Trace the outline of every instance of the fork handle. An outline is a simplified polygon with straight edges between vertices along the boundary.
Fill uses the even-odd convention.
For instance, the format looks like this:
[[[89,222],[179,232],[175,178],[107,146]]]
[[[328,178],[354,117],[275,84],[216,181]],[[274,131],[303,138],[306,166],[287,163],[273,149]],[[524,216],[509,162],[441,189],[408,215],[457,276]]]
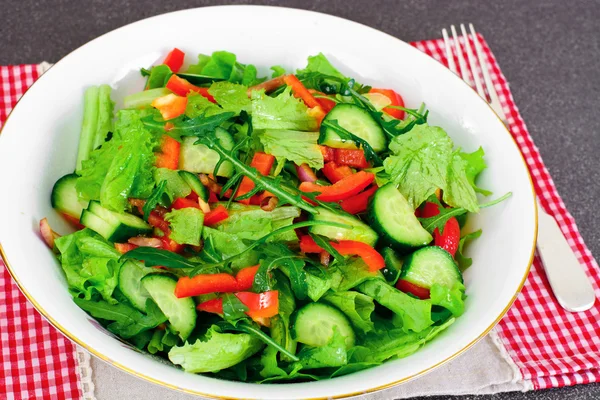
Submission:
[[[594,289],[554,218],[545,212],[538,202],[538,228],[537,247],[548,279],[556,298],[562,307],[568,311],[575,312],[587,311],[595,304],[595,296]]]

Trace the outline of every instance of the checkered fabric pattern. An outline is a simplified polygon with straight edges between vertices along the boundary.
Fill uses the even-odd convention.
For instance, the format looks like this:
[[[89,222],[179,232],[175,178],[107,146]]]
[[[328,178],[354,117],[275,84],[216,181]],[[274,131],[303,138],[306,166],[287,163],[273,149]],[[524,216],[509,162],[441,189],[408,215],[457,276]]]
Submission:
[[[501,339],[510,356],[519,368],[524,379],[531,381],[535,389],[566,386],[600,381],[600,301],[596,301],[595,307],[585,313],[570,313],[561,308],[554,296],[544,273],[540,258],[536,255],[530,273],[522,291],[513,306],[496,328]],[[510,130],[524,156],[534,183],[536,192],[544,208],[556,219],[575,254],[593,282],[596,297],[600,299],[600,269],[579,233],[574,220],[562,200],[521,117],[510,92],[508,83],[483,37],[479,35],[478,39],[485,53],[490,74],[509,124]],[[446,65],[447,61],[443,39],[413,42],[412,45]],[[460,65],[455,58],[455,65]]]
[[[11,278],[2,261],[0,263],[0,399],[80,399],[79,379],[76,370],[75,346],[44,319],[25,298]],[[25,91],[38,77],[38,65],[18,65],[16,66],[0,66],[0,128],[17,101]]]

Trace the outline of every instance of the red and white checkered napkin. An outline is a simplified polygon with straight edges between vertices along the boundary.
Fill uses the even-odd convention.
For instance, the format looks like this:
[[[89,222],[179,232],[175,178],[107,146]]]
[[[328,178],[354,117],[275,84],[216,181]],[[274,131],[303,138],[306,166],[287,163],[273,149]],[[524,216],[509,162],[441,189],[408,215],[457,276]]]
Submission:
[[[77,399],[81,397],[75,350],[75,346],[43,318],[24,297],[0,260],[0,399]],[[17,101],[25,91],[39,76],[37,65],[19,65],[17,66],[0,66],[0,128]]]
[[[566,386],[600,381],[600,301],[596,301],[595,307],[585,313],[570,313],[561,308],[552,293],[540,259],[536,253],[532,268],[524,287],[513,306],[495,329],[509,355],[520,370],[523,379],[532,383],[535,389]],[[486,56],[490,73],[512,133],[526,161],[535,186],[536,192],[544,208],[556,219],[575,254],[593,281],[596,297],[600,299],[600,269],[579,233],[574,220],[562,200],[520,115],[509,90],[509,86],[494,57],[482,36],[478,37]],[[419,49],[447,66],[444,40],[439,39],[411,43]]]

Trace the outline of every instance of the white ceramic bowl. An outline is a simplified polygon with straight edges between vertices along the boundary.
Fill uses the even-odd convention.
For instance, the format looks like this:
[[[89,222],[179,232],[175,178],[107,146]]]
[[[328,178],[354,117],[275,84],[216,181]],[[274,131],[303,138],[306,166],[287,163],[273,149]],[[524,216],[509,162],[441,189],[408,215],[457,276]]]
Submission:
[[[426,372],[461,353],[485,335],[509,308],[523,284],[532,259],[536,232],[536,214],[532,184],[522,157],[510,134],[484,101],[468,86],[437,62],[400,40],[360,24],[318,13],[280,8],[245,6],[227,6],[180,11],[140,21],[103,35],[71,53],[42,76],[25,95],[10,116],[0,136],[0,238],[4,258],[14,279],[35,307],[60,331],[98,357],[130,373],[161,385],[211,397],[279,399],[342,397],[392,386]],[[82,116],[84,87],[104,83],[111,83],[118,103],[126,95],[144,86],[138,71],[161,59],[174,46],[185,51],[189,62],[198,54],[224,49],[236,53],[242,62],[264,67],[279,64],[291,69],[304,66],[307,56],[323,52],[345,73],[364,83],[393,88],[401,93],[409,107],[417,107],[424,100],[430,110],[430,124],[443,126],[458,145],[469,151],[484,146],[489,167],[481,176],[481,185],[499,195],[512,191],[511,199],[470,218],[471,227],[483,228],[484,234],[468,249],[475,263],[464,275],[467,292],[466,313],[445,332],[414,355],[347,376],[319,382],[271,385],[259,385],[224,381],[187,373],[134,350],[102,330],[72,302],[60,267],[38,235],[38,221],[45,216],[56,231],[66,232],[68,227],[50,206],[49,196],[53,184],[60,176],[73,171]]]

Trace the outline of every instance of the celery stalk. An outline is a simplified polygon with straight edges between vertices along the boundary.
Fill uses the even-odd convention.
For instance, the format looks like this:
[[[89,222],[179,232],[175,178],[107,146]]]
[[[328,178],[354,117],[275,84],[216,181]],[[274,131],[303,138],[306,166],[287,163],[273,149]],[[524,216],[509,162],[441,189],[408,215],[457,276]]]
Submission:
[[[80,135],[76,165],[76,170],[79,174],[82,168],[82,162],[89,158],[96,132],[98,120],[99,88],[94,86],[87,89],[84,96],[84,110],[83,121]]]
[[[165,88],[156,88],[132,94],[124,98],[124,104],[125,108],[138,108],[149,107],[156,98],[164,96],[173,92]]]
[[[111,93],[111,89],[109,85],[102,85],[99,87],[98,104],[98,114],[97,125],[93,143],[92,150],[97,148],[104,143],[108,133],[112,131],[112,124],[114,103],[112,101],[110,97]]]

